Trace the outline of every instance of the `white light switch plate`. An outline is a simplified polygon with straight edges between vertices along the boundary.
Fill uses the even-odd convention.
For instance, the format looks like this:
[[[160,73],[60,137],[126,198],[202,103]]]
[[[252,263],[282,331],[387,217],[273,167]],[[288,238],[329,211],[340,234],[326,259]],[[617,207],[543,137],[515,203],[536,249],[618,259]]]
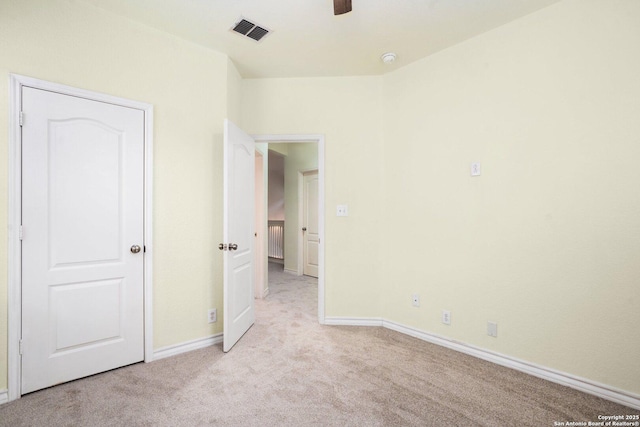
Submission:
[[[348,206],[346,205],[337,205],[336,212],[336,216],[348,217]]]
[[[487,333],[488,335],[493,337],[497,337],[497,323],[493,322],[488,322],[487,325]]]

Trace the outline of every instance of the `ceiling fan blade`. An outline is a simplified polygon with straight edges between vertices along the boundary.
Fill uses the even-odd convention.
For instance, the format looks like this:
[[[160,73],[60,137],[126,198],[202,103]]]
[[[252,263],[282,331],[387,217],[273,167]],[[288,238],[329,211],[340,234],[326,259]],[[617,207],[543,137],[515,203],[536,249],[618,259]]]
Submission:
[[[351,0],[334,0],[334,15],[339,15],[347,13],[352,11],[352,4]]]

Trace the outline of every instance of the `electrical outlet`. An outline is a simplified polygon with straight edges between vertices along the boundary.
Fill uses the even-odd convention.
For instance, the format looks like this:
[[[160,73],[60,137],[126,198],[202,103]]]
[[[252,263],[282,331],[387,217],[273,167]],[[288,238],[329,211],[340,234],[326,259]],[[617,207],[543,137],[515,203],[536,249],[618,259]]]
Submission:
[[[452,324],[451,323],[451,312],[447,310],[443,310],[442,313],[442,323],[448,325]]]
[[[343,217],[347,217],[348,215],[348,205],[337,205],[336,210],[336,216]]]
[[[475,163],[471,163],[471,169],[470,167],[471,176],[480,176],[481,174],[481,164],[478,162],[473,162]]]
[[[488,322],[487,325],[487,334],[492,337],[497,337],[497,323],[493,322]]]
[[[412,305],[416,307],[419,307],[420,305],[420,298],[418,294],[413,294],[412,297]]]
[[[208,323],[213,323],[217,322],[217,309],[213,308],[215,309],[212,309],[208,310]]]

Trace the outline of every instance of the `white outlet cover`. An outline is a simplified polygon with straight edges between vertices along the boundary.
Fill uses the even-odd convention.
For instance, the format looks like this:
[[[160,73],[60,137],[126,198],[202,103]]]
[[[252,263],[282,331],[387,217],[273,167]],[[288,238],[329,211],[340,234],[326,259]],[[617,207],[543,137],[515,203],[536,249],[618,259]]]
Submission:
[[[348,215],[348,206],[346,205],[337,205],[336,210],[336,216],[343,217],[347,217]]]
[[[471,176],[480,176],[481,174],[481,166],[480,162],[473,162],[475,163],[471,163],[471,169],[470,167]]]
[[[488,322],[487,325],[487,334],[492,337],[497,337],[497,323],[493,322]]]
[[[212,309],[208,310],[208,323],[213,323],[217,322],[217,309]]]
[[[443,310],[442,313],[442,323],[448,325],[452,324],[451,323],[451,312],[448,310]]]
[[[412,305],[416,307],[419,307],[420,305],[420,299],[419,295],[415,294],[413,294],[412,297]]]

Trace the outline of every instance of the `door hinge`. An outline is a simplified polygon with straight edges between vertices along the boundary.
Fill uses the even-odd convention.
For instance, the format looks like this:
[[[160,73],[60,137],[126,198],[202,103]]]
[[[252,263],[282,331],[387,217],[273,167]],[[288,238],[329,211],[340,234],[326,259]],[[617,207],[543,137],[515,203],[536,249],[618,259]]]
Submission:
[[[23,340],[20,340],[19,343],[19,354],[22,355],[23,355]]]
[[[23,227],[24,226],[20,225],[18,231],[19,236],[18,236],[20,241],[24,240],[23,239]]]
[[[24,122],[24,112],[22,111],[20,111],[19,116],[19,126],[23,126]]]

